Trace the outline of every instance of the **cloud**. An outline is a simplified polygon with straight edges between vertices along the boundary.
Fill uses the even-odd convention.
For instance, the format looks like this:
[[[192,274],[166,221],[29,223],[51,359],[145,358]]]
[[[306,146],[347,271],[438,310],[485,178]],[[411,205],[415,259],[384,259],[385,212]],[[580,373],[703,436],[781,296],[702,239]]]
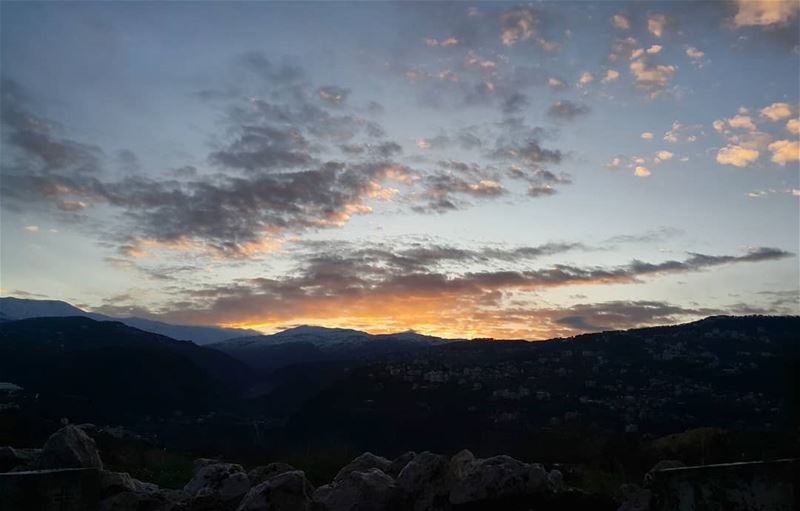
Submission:
[[[506,114],[510,114],[517,113],[525,108],[529,103],[527,96],[519,92],[515,92],[503,100],[502,107],[502,111]]]
[[[603,82],[601,83],[610,83],[615,81],[619,79],[620,73],[617,71],[613,69],[608,69],[606,73],[606,74],[601,81]]]
[[[656,160],[661,162],[671,160],[674,155],[675,154],[671,152],[666,150],[661,150],[655,153]]]
[[[786,129],[792,134],[796,135],[800,135],[800,119],[790,119],[786,124]]]
[[[634,172],[635,176],[640,177],[648,177],[652,174],[651,173],[649,169],[643,166],[636,166],[634,170]]]
[[[15,167],[24,166],[26,172],[48,172],[67,171],[89,173],[94,173],[98,171],[103,154],[99,147],[78,142],[67,138],[60,137],[55,133],[54,124],[30,111],[30,101],[19,84],[12,80],[4,78],[1,85],[2,93],[0,97],[0,115],[3,127],[3,136],[9,144],[6,148],[6,152],[12,147],[16,149],[16,154],[4,154],[4,159],[18,157]]]
[[[695,319],[719,313],[717,309],[695,309],[672,305],[667,302],[639,300],[641,301],[615,301],[592,304],[578,304],[562,310],[552,310],[553,320],[556,324],[563,325],[582,332],[624,329],[668,324],[686,320],[690,318]]]
[[[651,97],[655,97],[659,95],[664,91],[677,70],[677,67],[672,65],[654,65],[649,62],[649,53],[645,52],[634,57],[629,66],[630,72],[634,76],[636,83],[638,89],[648,93]]]
[[[733,19],[733,23],[736,28],[755,26],[766,27],[774,25],[785,25],[797,17],[800,6],[795,0],[736,0],[737,8],[737,13]]]
[[[296,128],[277,128],[269,126],[253,126],[243,125],[237,138],[230,143],[224,148],[212,153],[209,158],[211,162],[224,167],[245,170],[254,172],[307,165],[313,161],[313,157],[310,152],[311,145],[307,138]]]
[[[788,163],[800,161],[800,141],[796,140],[779,140],[769,144],[768,148],[772,154],[771,161],[780,165],[784,166]]]
[[[428,38],[425,41],[426,45],[430,47],[451,47],[459,45],[461,42],[460,40],[454,37],[449,37],[444,39]]]
[[[742,168],[747,166],[757,160],[759,156],[759,151],[742,147],[737,145],[729,145],[720,149],[717,154],[716,159],[717,162],[724,165],[731,165]]]
[[[530,39],[534,34],[539,22],[537,14],[534,10],[528,7],[518,7],[509,10],[503,13],[500,18],[502,29],[500,37],[502,44],[507,47],[513,46],[519,42]]]
[[[578,82],[578,86],[583,87],[587,86],[588,85],[594,81],[594,75],[588,71],[584,71],[579,78]]]
[[[550,77],[547,81],[549,87],[554,90],[562,90],[567,88],[569,86],[562,80],[554,77]]]
[[[687,46],[685,52],[687,56],[691,61],[694,66],[699,69],[703,68],[706,62],[704,61],[705,53],[695,47],[691,46]]]
[[[800,198],[800,189],[785,188],[787,189],[773,189],[757,190],[749,192],[745,195],[749,198],[759,199],[770,195],[781,194],[787,194],[796,197]]]
[[[653,35],[660,38],[664,35],[666,29],[670,23],[670,21],[665,15],[661,14],[653,14],[648,17],[648,31]]]
[[[702,59],[705,55],[705,53],[692,46],[688,46],[686,49],[686,55],[690,58],[694,60],[698,60]]]
[[[80,211],[86,209],[88,206],[88,204],[82,201],[64,200],[58,206],[61,210],[66,211]]]
[[[296,254],[297,265],[293,270],[270,276],[241,280],[229,285],[175,290],[180,306],[163,305],[161,319],[184,323],[209,322],[271,328],[289,322],[308,322],[354,326],[369,325],[367,329],[385,331],[413,328],[430,333],[493,335],[508,337],[526,331],[529,337],[543,318],[585,317],[584,324],[598,323],[601,305],[579,305],[566,309],[534,309],[528,293],[547,289],[589,285],[598,286],[632,284],[643,280],[711,270],[730,265],[774,261],[792,257],[790,253],[774,248],[757,248],[740,255],[711,255],[691,253],[681,260],[667,260],[653,263],[634,260],[624,265],[607,267],[555,264],[532,269],[528,265],[541,257],[583,248],[579,245],[565,244],[508,248],[488,247],[468,249],[426,242],[404,247],[319,241],[300,246],[309,248],[306,255]],[[606,311],[618,321],[631,316],[658,321],[666,315],[681,312],[655,303],[642,301],[607,305]],[[512,298],[521,308],[504,306],[503,297]],[[544,336],[553,334],[549,327],[540,333]],[[531,315],[530,310],[541,310],[543,315]]]
[[[621,61],[626,61],[630,59],[636,49],[637,44],[638,44],[636,39],[632,37],[628,37],[623,39],[616,39],[608,56],[608,62],[615,63]]]
[[[777,103],[777,102],[763,108],[760,112],[760,115],[764,118],[773,121],[779,121],[788,118],[792,116],[792,107],[787,103]]]
[[[30,114],[18,100],[4,91],[3,110],[13,115],[3,116],[4,132],[10,134],[4,147],[3,179],[0,185],[4,207],[30,208],[54,206],[54,211],[74,215],[99,204],[111,208],[123,221],[103,235],[121,247],[130,246],[129,254],[166,249],[207,252],[234,257],[249,256],[259,250],[271,250],[282,235],[341,226],[353,215],[371,212],[368,200],[388,200],[396,191],[383,185],[389,182],[411,184],[414,173],[407,167],[390,160],[401,152],[400,146],[392,141],[364,142],[376,138],[371,122],[348,113],[333,115],[312,103],[310,97],[304,96],[304,73],[290,66],[275,66],[258,54],[251,53],[242,58],[247,67],[261,80],[260,86],[275,86],[268,100],[253,97],[233,98],[228,108],[226,138],[207,158],[222,172],[198,176],[196,170],[180,173],[180,180],[150,178],[146,174],[117,177],[99,167],[85,168],[71,150],[90,146],[72,141],[66,144],[52,136],[46,121]],[[330,141],[347,141],[346,148],[364,147],[354,160],[343,162],[326,158]],[[39,142],[30,145],[30,137],[18,134],[35,132]],[[339,103],[339,109],[346,105],[333,96],[327,100]],[[6,158],[11,151],[18,157],[10,163]],[[343,91],[327,86],[326,91],[339,94]]]
[[[25,226],[25,230],[29,232],[38,232],[39,230],[39,226],[34,224],[29,225]]]
[[[615,15],[611,18],[611,22],[613,27],[620,30],[629,30],[631,25],[630,26],[630,21],[628,17],[621,13]]]
[[[344,103],[347,99],[351,91],[348,89],[335,86],[325,86],[316,90],[319,97],[323,102],[333,106],[338,106]]]
[[[622,159],[619,157],[614,157],[609,163],[604,166],[607,169],[612,170],[618,168],[622,165]]]
[[[565,120],[572,120],[578,117],[590,114],[590,108],[583,104],[574,102],[567,100],[560,100],[551,105],[547,112],[548,116],[556,119]]]
[[[645,140],[651,140],[655,137],[654,136],[652,132],[643,132],[639,137]]]
[[[672,143],[686,142],[691,143],[697,141],[701,133],[701,126],[697,125],[688,126],[684,125],[677,121],[673,121],[670,129],[664,135],[663,140]]]
[[[556,194],[557,190],[549,185],[531,185],[528,189],[528,195],[535,198],[551,196]]]
[[[732,128],[737,129],[743,129],[751,131],[755,131],[757,129],[755,125],[750,117],[746,115],[737,115],[727,120],[727,124]]]

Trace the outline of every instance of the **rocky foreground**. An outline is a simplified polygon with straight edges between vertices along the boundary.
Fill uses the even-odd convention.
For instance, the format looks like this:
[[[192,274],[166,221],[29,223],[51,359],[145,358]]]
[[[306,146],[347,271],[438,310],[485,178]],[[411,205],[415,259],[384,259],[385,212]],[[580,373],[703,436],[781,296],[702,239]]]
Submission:
[[[95,427],[68,425],[54,433],[41,449],[0,448],[0,470],[13,472],[70,468],[90,468],[98,470],[100,475],[99,511],[265,511],[492,510],[565,510],[576,509],[641,511],[649,508],[650,492],[631,485],[622,488],[622,504],[607,496],[588,493],[564,486],[562,474],[556,469],[548,470],[539,463],[528,464],[504,455],[478,460],[468,449],[449,457],[427,452],[419,453],[409,452],[392,461],[370,453],[364,453],[342,468],[331,482],[315,488],[307,479],[304,472],[284,463],[272,463],[247,470],[240,465],[209,459],[196,459],[192,478],[181,490],[163,489],[154,484],[136,480],[126,473],[106,471],[95,443],[91,435]]]

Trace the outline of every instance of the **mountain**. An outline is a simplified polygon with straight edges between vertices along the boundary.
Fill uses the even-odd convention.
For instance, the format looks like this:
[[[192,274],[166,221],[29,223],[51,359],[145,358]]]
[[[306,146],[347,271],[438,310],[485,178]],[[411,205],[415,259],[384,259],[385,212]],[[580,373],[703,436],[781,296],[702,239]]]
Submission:
[[[548,449],[560,449],[563,457],[578,455],[597,446],[579,443],[533,443],[528,439],[546,433],[555,437],[571,431],[570,440],[631,433],[666,434],[698,427],[716,427],[741,431],[791,432],[800,422],[800,317],[713,317],[683,325],[606,332],[538,342],[484,340],[442,344],[432,349],[397,354],[364,367],[354,368],[306,402],[288,421],[286,444],[313,439],[321,445],[345,445],[374,452],[457,449],[465,445],[490,452],[516,452],[527,448],[539,454]]]
[[[98,321],[83,317],[43,317],[0,323],[0,381],[12,382],[38,394],[69,416],[75,416],[82,412],[105,417],[131,416],[176,410],[191,411],[211,410],[238,397],[250,383],[251,371],[241,363],[218,351],[133,328],[120,322]]]
[[[300,326],[269,335],[262,335],[233,339],[209,345],[210,348],[217,349],[255,368],[264,369],[275,369],[299,363],[308,363],[351,360],[363,362],[391,354],[422,350],[443,343],[444,339],[408,332],[375,335],[356,330],[310,326]]]
[[[96,313],[88,312],[62,301],[22,299],[11,297],[0,297],[0,321],[6,321],[42,317],[58,317],[79,316],[86,317],[100,321],[117,321],[138,329],[167,336],[174,339],[192,341],[200,345],[213,343],[239,337],[258,334],[256,331],[243,329],[231,329],[209,326],[175,325],[136,317],[118,318]]]

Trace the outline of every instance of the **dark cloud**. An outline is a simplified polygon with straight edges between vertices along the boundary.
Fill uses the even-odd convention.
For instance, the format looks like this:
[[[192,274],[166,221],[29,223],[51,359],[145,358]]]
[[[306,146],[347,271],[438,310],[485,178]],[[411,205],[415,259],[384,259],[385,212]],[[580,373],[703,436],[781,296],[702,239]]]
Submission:
[[[588,115],[590,112],[590,108],[583,104],[574,102],[567,100],[561,100],[554,103],[548,110],[547,114],[552,118],[560,120],[573,120],[578,117]]]
[[[527,180],[531,196],[545,195],[570,182],[568,176],[554,174],[543,166],[562,162],[562,151],[544,146],[545,129],[527,126],[520,117],[506,116],[499,122],[470,126],[423,140],[429,150],[457,146],[497,161],[498,166],[450,162],[433,169],[412,169],[398,161],[403,151],[399,143],[385,139],[383,127],[350,106],[349,90],[333,85],[315,88],[302,68],[289,59],[277,64],[256,51],[237,57],[232,83],[220,88],[213,107],[221,109],[223,131],[213,143],[214,148],[207,157],[216,173],[199,173],[193,165],[171,170],[172,178],[156,179],[141,171],[138,157],[128,149],[116,153],[117,173],[99,165],[102,152],[97,148],[55,136],[46,121],[32,114],[16,84],[3,92],[4,141],[18,156],[12,162],[3,156],[4,179],[0,185],[5,207],[23,209],[42,208],[77,221],[91,217],[94,205],[110,206],[116,226],[104,234],[105,240],[117,244],[124,255],[140,255],[161,247],[243,256],[265,248],[286,235],[344,225],[353,214],[370,212],[369,199],[388,200],[402,191],[402,203],[413,210],[439,213],[471,206],[471,201],[496,199],[510,194],[503,181],[510,178]],[[510,94],[508,105],[516,109],[525,102],[522,94]],[[473,65],[479,74],[498,64],[486,60]]]
[[[529,103],[527,96],[519,92],[514,92],[504,99],[502,105],[502,111],[507,114],[513,114],[518,113],[527,106]]]
[[[309,152],[310,144],[298,129],[292,128],[282,130],[267,126],[241,126],[239,136],[223,149],[212,153],[209,160],[224,167],[252,171],[268,170],[275,168],[282,170],[311,163],[313,159]]]
[[[611,244],[624,243],[646,243],[659,242],[685,234],[683,230],[669,227],[663,227],[650,230],[641,234],[621,235],[614,236],[605,241],[607,243]]]
[[[686,308],[659,301],[613,301],[594,304],[578,304],[560,311],[553,311],[554,323],[582,332],[624,329],[646,326],[661,325],[684,321],[688,318],[698,318],[721,313],[719,309],[699,308]]]
[[[96,146],[84,144],[57,135],[51,123],[31,112],[28,105],[28,98],[15,81],[5,78],[2,81],[2,94],[0,98],[0,116],[2,120],[4,145],[7,151],[12,147],[16,149],[16,154],[3,154],[4,166],[18,167],[22,172],[53,172],[62,171],[85,172],[97,172],[104,153]]]
[[[352,314],[385,314],[380,304],[415,304],[436,309],[438,318],[470,313],[473,321],[499,313],[507,322],[514,318],[514,310],[498,309],[502,297],[517,291],[532,291],[555,287],[633,283],[648,278],[702,271],[730,264],[779,260],[793,255],[777,249],[758,248],[741,255],[716,256],[692,253],[684,260],[655,263],[636,261],[621,266],[603,267],[586,267],[559,264],[537,269],[525,269],[526,263],[543,256],[584,248],[580,245],[553,244],[536,247],[497,248],[489,247],[468,249],[431,243],[388,249],[379,245],[357,247],[352,244],[305,243],[306,255],[297,258],[298,267],[281,277],[252,279],[223,286],[180,291],[180,300],[190,300],[194,305],[174,314],[171,320],[230,322],[288,320],[310,314],[321,317],[347,310]],[[536,309],[539,313],[572,331],[668,322],[685,315],[705,315],[709,310],[686,309],[652,301],[602,303],[602,305],[577,305],[565,311]],[[428,314],[415,309],[414,314]],[[481,271],[471,270],[477,264]]]

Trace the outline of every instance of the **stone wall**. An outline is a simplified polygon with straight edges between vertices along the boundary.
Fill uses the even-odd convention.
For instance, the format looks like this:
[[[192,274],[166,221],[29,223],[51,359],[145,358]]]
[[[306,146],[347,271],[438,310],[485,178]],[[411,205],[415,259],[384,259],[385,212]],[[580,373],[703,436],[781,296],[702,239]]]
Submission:
[[[738,463],[668,469],[656,472],[653,476],[653,511],[791,511],[800,509],[800,492],[797,487],[800,482],[800,460],[778,460],[780,461]]]

